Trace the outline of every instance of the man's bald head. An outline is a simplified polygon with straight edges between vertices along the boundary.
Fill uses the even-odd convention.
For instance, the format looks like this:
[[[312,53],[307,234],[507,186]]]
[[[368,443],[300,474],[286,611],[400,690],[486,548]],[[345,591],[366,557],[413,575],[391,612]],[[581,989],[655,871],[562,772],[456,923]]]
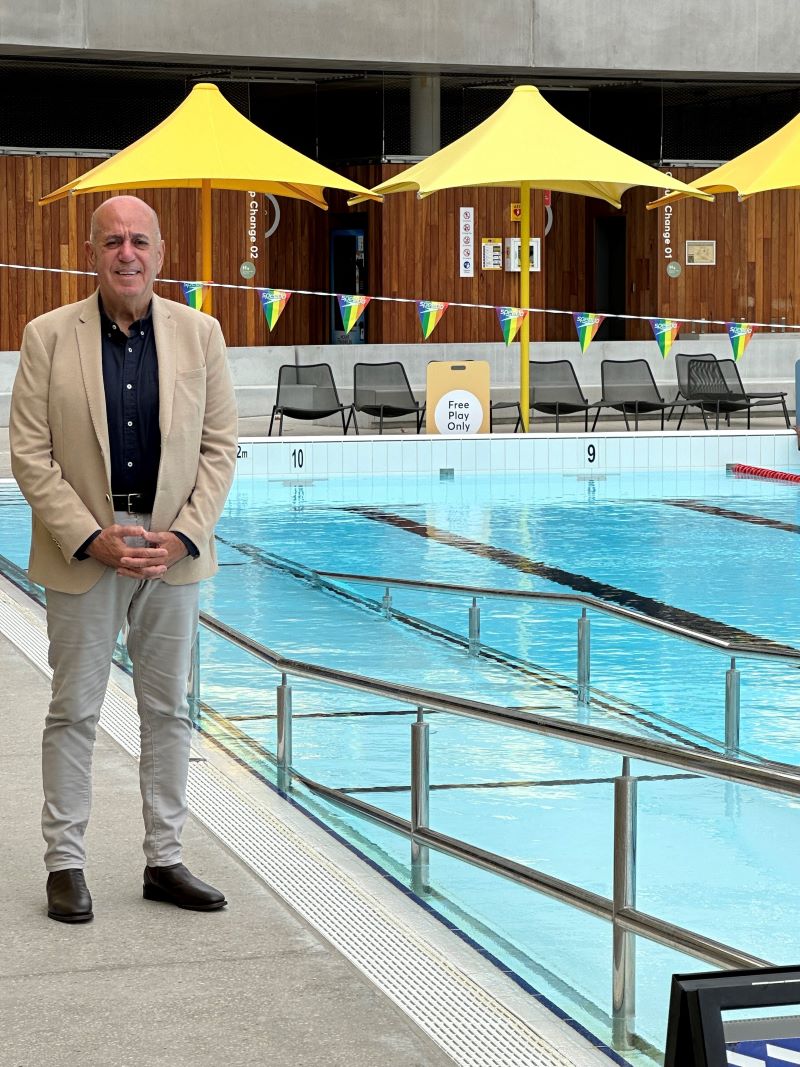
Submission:
[[[98,236],[102,229],[102,218],[109,210],[113,211],[116,208],[139,206],[150,215],[153,232],[157,239],[161,239],[160,226],[157,214],[153,208],[140,198],[128,195],[118,195],[105,200],[96,208],[91,217],[90,236],[90,243],[95,244]]]
[[[146,313],[151,301],[154,282],[163,264],[164,246],[156,212],[141,199],[131,196],[115,196],[102,203],[92,215],[90,240],[86,242],[86,253],[91,268],[97,272],[100,293],[105,310],[116,323],[127,330],[128,326]]]

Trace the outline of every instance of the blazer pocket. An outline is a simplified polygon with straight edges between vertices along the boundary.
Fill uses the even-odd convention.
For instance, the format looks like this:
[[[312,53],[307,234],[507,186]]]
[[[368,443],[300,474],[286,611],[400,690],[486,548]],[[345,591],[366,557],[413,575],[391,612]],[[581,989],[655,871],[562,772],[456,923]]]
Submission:
[[[206,369],[204,366],[176,373],[176,381],[185,381],[195,379],[206,378]]]

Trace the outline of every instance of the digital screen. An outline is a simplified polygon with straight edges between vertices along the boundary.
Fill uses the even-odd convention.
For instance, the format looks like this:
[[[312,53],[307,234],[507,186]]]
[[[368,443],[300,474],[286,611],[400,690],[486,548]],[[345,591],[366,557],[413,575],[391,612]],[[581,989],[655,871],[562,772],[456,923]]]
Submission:
[[[722,1017],[727,1063],[732,1067],[786,1067],[793,1064],[800,1065],[800,1005],[778,1007],[774,1006],[754,1008],[723,1009]]]

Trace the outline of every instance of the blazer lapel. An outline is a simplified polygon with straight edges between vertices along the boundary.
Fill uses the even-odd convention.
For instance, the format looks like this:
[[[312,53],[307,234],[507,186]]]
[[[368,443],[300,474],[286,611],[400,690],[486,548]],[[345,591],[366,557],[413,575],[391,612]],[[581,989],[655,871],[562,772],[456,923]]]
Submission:
[[[154,295],[152,299],[152,309],[158,365],[159,391],[159,418],[162,449],[169,435],[172,419],[176,372],[176,327],[168,309],[168,304]]]
[[[102,365],[101,337],[97,296],[96,292],[86,303],[79,317],[76,330],[77,343],[82,376],[93,426],[101,450],[109,486],[111,482],[110,450]]]

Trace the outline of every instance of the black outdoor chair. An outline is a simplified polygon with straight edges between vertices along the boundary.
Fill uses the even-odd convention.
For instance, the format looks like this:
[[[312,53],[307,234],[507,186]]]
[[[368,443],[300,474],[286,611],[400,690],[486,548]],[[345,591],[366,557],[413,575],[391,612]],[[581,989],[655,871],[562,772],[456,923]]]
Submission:
[[[416,433],[420,433],[425,412],[425,403],[420,404],[413,395],[403,363],[395,361],[382,363],[354,363],[354,401],[347,425],[352,417],[355,421],[355,412],[359,411],[379,418],[379,433],[383,434],[383,419],[412,414],[416,415]]]
[[[690,359],[688,363],[688,401],[700,407],[707,428],[706,412],[713,412],[715,416],[715,429],[719,428],[719,415],[723,413],[729,426],[731,412],[747,411],[747,429],[751,424],[751,412],[753,407],[781,402],[788,429],[790,425],[785,403],[785,394],[746,394],[734,360],[709,361]]]
[[[561,415],[583,412],[585,421],[585,432],[588,432],[588,419],[589,411],[600,406],[596,402],[592,403],[583,394],[572,364],[568,359],[550,362],[530,361],[530,409],[555,416],[557,433],[559,431]]]
[[[516,419],[513,432],[517,433],[522,424],[522,419],[521,406],[519,401],[495,401],[490,404],[490,434],[494,429],[494,412],[505,409],[515,409],[516,413]]]
[[[324,363],[311,365],[284,365],[279,368],[276,398],[267,435],[271,436],[276,415],[279,420],[279,436],[281,435],[285,416],[303,420],[315,420],[339,413],[342,419],[343,431],[347,433],[350,417],[345,422],[345,412],[350,411],[357,435],[359,431],[352,405],[342,405],[338,394],[330,365]]]
[[[681,407],[681,413],[677,429],[680,428],[688,406],[699,407],[706,423],[705,416],[702,408],[691,400],[689,396],[688,375],[688,361],[695,360],[706,362],[716,362],[716,356],[712,353],[693,354],[689,353],[676,353],[674,357],[677,376],[678,390],[674,405],[667,416],[667,422],[671,418],[676,407]]]
[[[751,407],[756,406],[781,405],[787,429],[791,428],[786,402],[786,393],[778,391],[774,392],[756,392],[745,389],[744,385],[740,376],[737,363],[732,358],[718,361],[728,386],[734,393],[738,393],[747,398]]]
[[[675,401],[668,401],[660,394],[648,362],[644,358],[634,360],[602,360],[601,367],[602,397],[596,411],[592,427],[594,432],[602,408],[607,407],[621,412],[625,421],[626,430],[630,430],[628,414],[634,414],[634,429],[639,430],[639,414],[660,412],[661,431],[664,429],[665,409],[673,409]]]

